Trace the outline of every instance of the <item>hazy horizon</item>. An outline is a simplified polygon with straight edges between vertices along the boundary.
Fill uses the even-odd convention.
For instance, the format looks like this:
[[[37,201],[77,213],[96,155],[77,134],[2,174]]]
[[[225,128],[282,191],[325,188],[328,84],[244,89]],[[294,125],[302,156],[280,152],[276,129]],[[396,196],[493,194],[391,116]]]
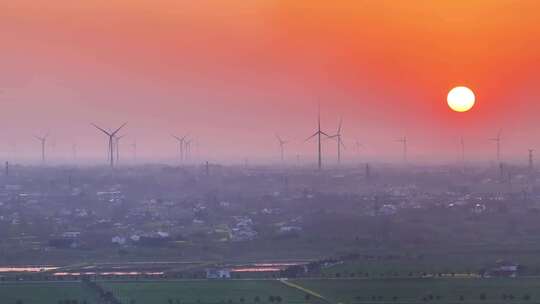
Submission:
[[[293,142],[286,147],[286,158],[292,162],[299,153],[304,163],[316,161],[316,142],[303,142],[316,129],[317,103],[321,102],[322,129],[330,134],[335,132],[339,119],[343,116],[344,160],[360,159],[400,163],[401,147],[396,138],[407,136],[410,162],[452,162],[459,158],[459,137],[465,138],[467,159],[486,162],[495,160],[495,143],[488,140],[502,130],[502,160],[526,163],[527,149],[540,147],[540,140],[536,136],[538,84],[534,74],[540,69],[537,15],[540,5],[537,1],[451,1],[445,2],[345,1],[331,5],[323,1],[164,1],[84,1],[75,3],[61,0],[56,2],[16,1],[0,3],[0,36],[3,46],[0,52],[0,114],[0,159],[40,162],[40,146],[33,136],[51,132],[47,154],[50,160],[72,160],[72,144],[78,144],[78,158],[105,162],[106,138],[89,124],[95,123],[105,128],[115,128],[127,120],[122,148],[125,159],[131,159],[131,143],[136,140],[140,160],[174,160],[177,146],[170,134],[189,134],[199,142],[200,160],[239,163],[246,158],[255,161],[279,161],[279,150],[275,134]],[[455,85],[468,85],[477,95],[477,105],[468,113],[454,113],[446,106],[446,92]],[[335,143],[327,141],[324,154],[328,164],[335,162]],[[357,139],[364,146],[359,155],[355,149]]]

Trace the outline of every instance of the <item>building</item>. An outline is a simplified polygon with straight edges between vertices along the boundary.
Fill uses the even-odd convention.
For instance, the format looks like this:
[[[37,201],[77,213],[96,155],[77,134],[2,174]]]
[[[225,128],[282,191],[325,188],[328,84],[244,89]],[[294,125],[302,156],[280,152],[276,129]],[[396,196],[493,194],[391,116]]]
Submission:
[[[206,278],[209,279],[230,279],[231,277],[231,272],[229,269],[221,268],[209,268],[207,269],[206,270]]]

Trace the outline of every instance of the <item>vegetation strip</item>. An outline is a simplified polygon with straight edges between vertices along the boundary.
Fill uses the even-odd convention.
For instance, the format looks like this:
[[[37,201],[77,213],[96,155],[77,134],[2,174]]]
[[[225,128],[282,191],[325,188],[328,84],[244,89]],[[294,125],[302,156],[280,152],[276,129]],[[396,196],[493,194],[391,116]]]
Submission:
[[[313,296],[327,303],[331,303],[331,301],[330,301],[320,294],[314,291],[293,283],[289,281],[284,279],[280,279],[279,281],[287,286],[301,291],[305,293]]]

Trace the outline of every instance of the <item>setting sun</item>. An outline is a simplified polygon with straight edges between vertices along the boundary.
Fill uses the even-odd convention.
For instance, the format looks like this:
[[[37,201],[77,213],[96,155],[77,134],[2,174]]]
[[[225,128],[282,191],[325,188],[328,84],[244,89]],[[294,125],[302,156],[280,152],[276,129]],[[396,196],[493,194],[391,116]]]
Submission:
[[[475,96],[472,90],[466,87],[462,86],[458,86],[449,91],[447,98],[447,103],[451,109],[457,112],[465,112],[470,110],[474,106],[475,102]]]

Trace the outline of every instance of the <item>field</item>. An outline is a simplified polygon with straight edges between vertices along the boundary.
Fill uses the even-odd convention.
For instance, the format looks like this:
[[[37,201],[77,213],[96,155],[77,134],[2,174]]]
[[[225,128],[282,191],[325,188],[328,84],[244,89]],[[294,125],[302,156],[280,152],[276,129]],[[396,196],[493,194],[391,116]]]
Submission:
[[[258,296],[260,303],[266,303],[270,302],[270,296],[280,297],[282,303],[303,303],[304,299],[305,293],[286,286],[279,281],[271,280],[233,280],[231,281],[193,281],[171,282],[144,282],[122,283],[111,282],[102,284],[106,289],[112,290],[115,295],[125,303],[129,303],[133,299],[140,304],[145,303],[152,304],[169,303],[169,298],[175,302],[180,299],[180,303],[255,303]]]
[[[122,303],[150,304],[189,303],[199,304],[268,303],[341,303],[345,304],[366,303],[423,303],[431,302],[444,304],[449,303],[537,303],[540,298],[540,278],[494,279],[432,278],[428,279],[402,278],[400,279],[308,279],[287,281],[295,285],[292,287],[275,280],[232,280],[214,281],[196,280],[190,281],[100,282],[106,289],[112,291]],[[28,283],[0,283],[1,303],[12,304],[20,303],[27,304],[56,304],[64,300],[77,300],[79,304],[85,303],[92,304],[98,303],[94,294],[77,282],[44,282]],[[313,295],[306,300],[306,293],[321,295],[326,301],[319,300]]]
[[[303,287],[317,292],[333,303],[371,303],[375,302],[410,303],[435,302],[440,303],[470,303],[519,302],[523,303],[527,302],[536,303],[540,296],[540,280],[536,279],[493,279],[381,279],[359,280],[344,279],[324,280],[300,280],[294,282]]]
[[[38,282],[34,283],[0,283],[0,303],[5,304],[14,304],[18,303],[29,304],[56,304],[61,300],[77,300],[79,304],[85,303],[92,304],[98,303],[96,297],[92,292],[82,286],[82,284],[78,282],[52,282],[45,283]]]

